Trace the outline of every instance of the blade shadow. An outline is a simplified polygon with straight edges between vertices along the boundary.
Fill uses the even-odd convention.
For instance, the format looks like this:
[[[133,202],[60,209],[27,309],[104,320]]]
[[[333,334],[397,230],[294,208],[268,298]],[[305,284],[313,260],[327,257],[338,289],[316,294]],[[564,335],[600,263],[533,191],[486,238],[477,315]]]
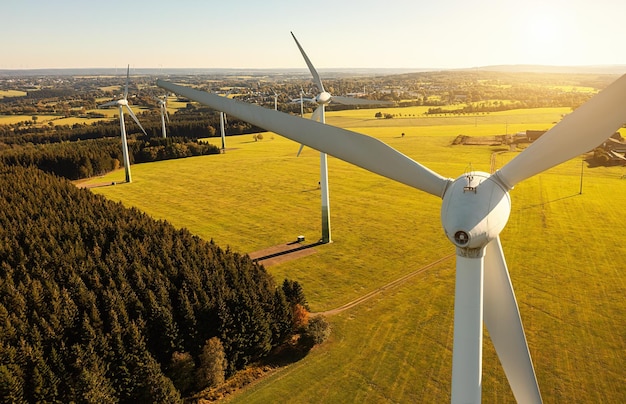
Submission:
[[[553,203],[578,196],[582,195],[581,193],[577,193],[575,194],[559,198],[553,200],[540,203],[539,204],[529,205],[525,207],[520,208],[520,210],[524,210],[533,208],[540,207]]]

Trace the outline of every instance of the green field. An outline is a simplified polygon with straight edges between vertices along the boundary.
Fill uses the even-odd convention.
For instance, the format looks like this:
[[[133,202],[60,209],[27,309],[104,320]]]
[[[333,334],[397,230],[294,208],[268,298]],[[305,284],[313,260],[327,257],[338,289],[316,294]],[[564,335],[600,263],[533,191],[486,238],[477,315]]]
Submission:
[[[580,157],[518,184],[511,192],[513,206],[509,223],[501,235],[544,402],[610,403],[626,401],[626,327],[626,282],[621,272],[626,252],[621,208],[626,202],[626,168],[584,168],[583,195],[579,195],[582,161]],[[299,362],[282,369],[231,398],[232,402],[252,403],[283,402],[359,402],[449,402],[452,350],[454,278],[454,258],[450,258],[394,288],[388,289],[367,302],[329,318],[333,328],[332,338]],[[133,165],[133,183],[93,188],[94,192],[136,208],[237,251],[250,252],[294,240],[302,234],[311,242],[320,236],[319,153],[305,147],[302,156],[296,157],[298,145],[275,134],[265,134],[263,141],[255,142],[251,135],[228,137],[226,154]],[[316,254],[269,268],[279,282],[286,277],[302,282],[313,312],[335,308],[454,252],[440,227],[439,199],[329,157],[329,173],[333,243],[316,248]],[[489,171],[492,152],[498,152],[496,160],[498,168],[516,154],[498,148],[449,145],[458,134],[491,135],[536,128],[548,129],[566,110],[532,110],[465,117],[375,120],[372,110],[328,112],[327,122],[350,127],[377,138],[445,176],[456,177],[469,169]],[[486,334],[483,369],[483,402],[513,402],[508,383]],[[95,184],[124,180],[123,170],[88,181]]]

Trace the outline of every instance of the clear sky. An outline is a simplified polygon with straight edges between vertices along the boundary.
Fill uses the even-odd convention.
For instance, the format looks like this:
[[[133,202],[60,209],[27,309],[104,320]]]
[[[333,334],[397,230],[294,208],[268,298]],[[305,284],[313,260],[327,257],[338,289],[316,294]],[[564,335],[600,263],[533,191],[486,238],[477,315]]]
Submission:
[[[316,0],[310,1],[286,0],[102,0],[3,0],[0,9],[0,69],[122,67],[128,64],[136,68],[306,68],[289,32],[293,31],[317,68],[457,68],[504,64],[586,65],[626,65],[626,0]]]

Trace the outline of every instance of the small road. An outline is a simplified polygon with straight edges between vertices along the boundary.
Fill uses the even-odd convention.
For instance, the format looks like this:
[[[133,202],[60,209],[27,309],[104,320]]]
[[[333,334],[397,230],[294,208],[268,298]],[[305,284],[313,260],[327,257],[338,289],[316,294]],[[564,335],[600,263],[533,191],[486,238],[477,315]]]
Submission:
[[[413,277],[424,272],[429,269],[455,256],[455,254],[450,254],[418,269],[391,282],[368,293],[360,297],[337,308],[322,312],[312,313],[310,315],[320,315],[331,316],[352,308],[371,299],[384,291],[397,287],[405,283]]]

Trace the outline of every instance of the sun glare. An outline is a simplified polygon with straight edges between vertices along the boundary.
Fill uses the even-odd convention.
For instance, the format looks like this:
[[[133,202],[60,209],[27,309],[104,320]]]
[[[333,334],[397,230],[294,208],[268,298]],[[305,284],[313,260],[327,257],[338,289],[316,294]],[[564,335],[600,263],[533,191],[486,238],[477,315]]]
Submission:
[[[561,10],[552,8],[546,5],[533,8],[526,16],[524,25],[519,27],[518,33],[519,45],[519,53],[518,57],[524,60],[520,63],[539,64],[563,64],[568,57],[563,53],[566,53],[566,49],[572,49],[567,45],[568,39],[567,31],[568,33],[567,21],[564,17],[564,13]]]

